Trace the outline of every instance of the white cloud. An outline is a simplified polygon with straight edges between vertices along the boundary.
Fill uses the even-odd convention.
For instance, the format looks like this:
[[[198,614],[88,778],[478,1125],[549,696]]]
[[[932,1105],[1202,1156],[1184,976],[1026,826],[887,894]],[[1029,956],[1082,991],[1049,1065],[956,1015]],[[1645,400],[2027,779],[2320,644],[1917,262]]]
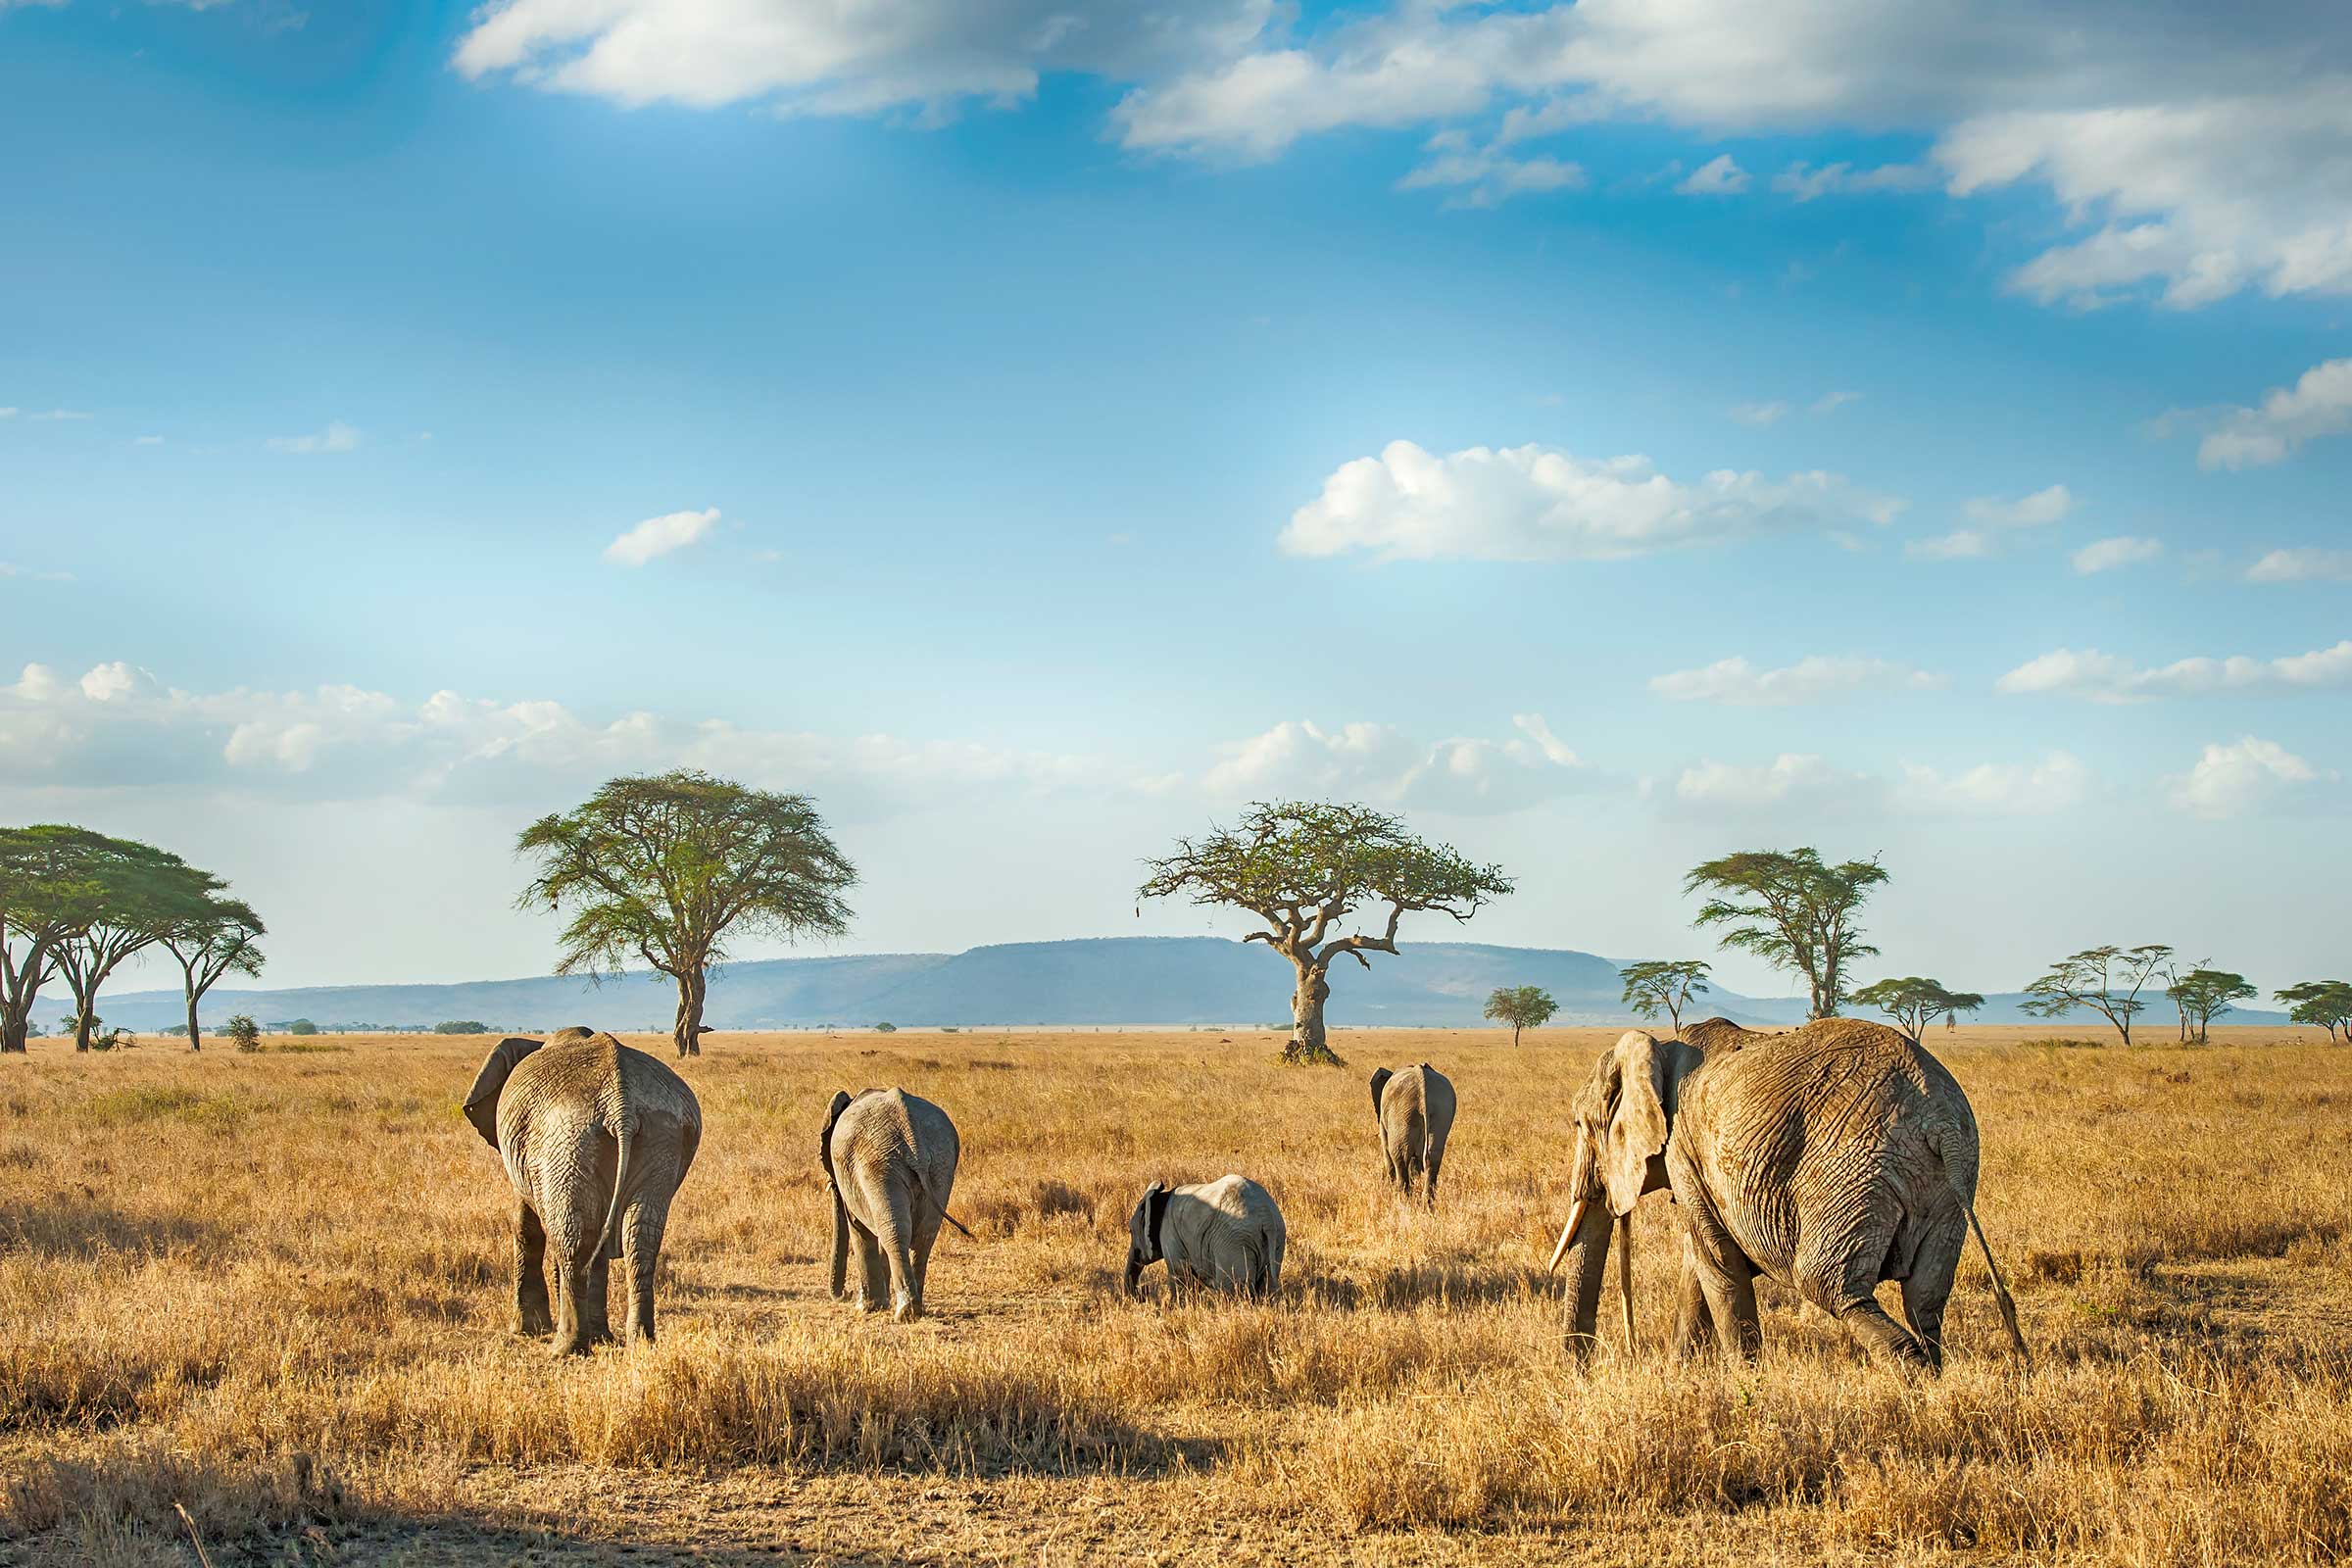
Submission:
[[[696,512],[680,512],[650,518],[636,524],[609,543],[602,555],[608,562],[630,566],[641,566],[659,557],[699,542],[715,526],[721,514],[717,508]]]
[[[139,446],[158,446],[165,443],[165,438],[157,434],[143,434],[134,438],[133,444]]]
[[[2144,537],[2119,536],[2096,541],[2074,552],[2071,558],[2075,570],[2082,574],[2092,574],[2154,560],[2164,553],[2162,541]]]
[[[1903,164],[1861,170],[1841,161],[1816,169],[1803,162],[1795,162],[1772,179],[1772,189],[1803,204],[1830,195],[1916,192],[1932,188],[1938,182],[1936,172],[1923,165]]]
[[[1941,561],[1982,559],[1993,554],[1993,544],[1989,535],[1979,529],[1960,529],[1939,537],[1906,542],[1905,555],[1919,559]]]
[[[81,421],[90,419],[93,416],[87,412],[61,408],[33,413],[29,417],[37,421],[64,422]]]
[[[0,419],[16,417],[20,411],[15,407],[0,407]]]
[[[1948,776],[1924,765],[1905,763],[1892,799],[1897,808],[1925,814],[1951,815],[2035,815],[2062,810],[2082,803],[2092,792],[2092,774],[2079,760],[2064,752],[2054,752],[2037,764],[1984,763]]]
[[[1821,531],[1861,522],[1884,525],[1900,510],[1901,502],[1860,491],[1840,476],[1815,470],[1773,481],[1755,472],[1714,471],[1690,484],[1669,479],[1640,455],[1593,461],[1537,445],[1503,449],[1470,448],[1442,457],[1402,440],[1390,443],[1378,457],[1352,460],[1327,477],[1319,498],[1297,511],[1281,536],[1282,547],[1294,556],[1324,557],[1361,549],[1381,560],[1460,558],[1502,561],[1611,559],[1771,531]]]
[[[1485,148],[1474,147],[1460,131],[1445,131],[1431,138],[1426,145],[1429,158],[1398,180],[1398,189],[1456,188],[1463,192],[1447,201],[1448,207],[1492,208],[1518,195],[1584,189],[1589,180],[1581,166],[1549,157],[1516,158],[1500,153],[1501,141]]]
[[[349,453],[361,444],[361,432],[342,421],[332,421],[321,431],[301,436],[269,438],[265,444],[270,451],[287,454],[305,455]]]
[[[1759,669],[1742,657],[1732,657],[1702,667],[1653,676],[1647,684],[1653,693],[1669,701],[1712,703],[1744,707],[1793,706],[1870,690],[1928,690],[1946,685],[1944,678],[1910,666],[1876,659],[1810,657],[1781,668]]]
[[[2306,581],[2352,581],[2352,550],[2313,548],[2273,550],[2263,557],[2245,573],[2248,582],[2277,583]]]
[[[1231,800],[1298,795],[1349,797],[1467,814],[1507,811],[1591,784],[1592,774],[1575,753],[1554,735],[1540,713],[1514,715],[1515,735],[1499,740],[1461,738],[1422,744],[1384,724],[1357,722],[1327,730],[1310,721],[1285,721],[1250,739],[1221,748],[1225,756],[1200,780],[1209,795]]]
[[[2190,411],[2174,411],[2158,422],[2161,430],[2182,423],[2211,425],[2198,446],[2200,467],[2235,469],[2278,464],[2311,440],[2352,432],[2352,359],[2336,359],[2317,365],[2303,372],[2293,387],[2276,387],[2267,392],[2259,406],[2226,409],[2216,416],[2201,416]]]
[[[1880,785],[1865,776],[1837,769],[1817,755],[1783,754],[1766,765],[1737,765],[1709,760],[1684,769],[1675,781],[1674,798],[1684,808],[1737,813],[1789,806],[1818,807],[1869,803],[1881,795]]]
[[[1964,503],[1963,514],[1970,522],[1981,526],[2013,528],[2042,526],[2059,522],[2073,511],[2076,502],[2065,484],[2055,484],[2022,498],[1980,497]]]
[[[1075,71],[1133,80],[1237,53],[1260,34],[1271,14],[1270,0],[1213,0],[1143,11],[1107,0],[868,0],[853,5],[813,5],[795,0],[509,0],[480,8],[455,53],[454,66],[467,77],[501,76],[540,90],[589,94],[635,107],[664,101],[705,109],[753,99],[793,114],[858,115],[915,105],[934,122],[966,98],[1005,107],[1033,95],[1042,72]]]
[[[1809,411],[1816,415],[1825,415],[1853,402],[1860,400],[1863,395],[1859,392],[1847,390],[1838,390],[1824,394],[1811,405]]]
[[[1731,155],[1723,154],[1705,163],[1675,187],[1678,192],[1689,195],[1728,195],[1745,191],[1750,181],[1750,175],[1739,167]]]
[[[2069,754],[2056,751],[2037,763],[1984,763],[1947,775],[1924,764],[1902,763],[1900,777],[1891,780],[1838,767],[1815,754],[1783,754],[1765,765],[1741,765],[1710,760],[1683,769],[1674,784],[1675,807],[1687,815],[1838,814],[1846,816],[1999,816],[2047,814],[2072,808],[2089,797],[2094,781],[2088,769]]]
[[[2166,779],[2171,801],[2179,808],[2208,819],[2221,819],[2290,805],[2310,797],[2324,779],[2332,783],[2336,775],[2321,771],[2276,743],[2248,735],[2235,743],[2206,745],[2190,772]]]
[[[2066,696],[2105,703],[2129,703],[2170,696],[2197,696],[2228,692],[2282,694],[2352,687],[2352,639],[2331,647],[2266,661],[2243,656],[2187,659],[2154,668],[2140,667],[2123,657],[2062,648],[2039,657],[2000,676],[1995,688],[2002,693]]]
[[[1733,420],[1755,427],[1766,427],[1786,417],[1792,412],[1790,405],[1782,401],[1744,403],[1733,406],[1728,412]]]

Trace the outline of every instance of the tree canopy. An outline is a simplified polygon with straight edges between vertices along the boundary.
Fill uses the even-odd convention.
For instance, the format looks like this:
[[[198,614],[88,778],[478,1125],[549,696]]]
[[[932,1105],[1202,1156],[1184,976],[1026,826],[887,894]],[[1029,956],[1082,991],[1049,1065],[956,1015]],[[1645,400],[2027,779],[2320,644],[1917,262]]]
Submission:
[[[1884,979],[1850,993],[1850,1001],[1873,1007],[1890,1017],[1915,1044],[1920,1043],[1924,1030],[1939,1016],[1955,1016],[1983,1008],[1985,999],[1980,994],[1950,991],[1936,980],[1915,976]]]
[[[1401,917],[1408,912],[1436,911],[1466,922],[1485,902],[1512,892],[1513,882],[1495,865],[1475,862],[1448,846],[1430,844],[1409,832],[1400,818],[1367,806],[1288,802],[1251,804],[1235,825],[1179,841],[1171,856],[1147,860],[1141,898],[1187,897],[1193,904],[1224,906],[1250,912],[1265,924],[1244,941],[1263,941],[1291,961],[1298,974],[1293,1001],[1294,1035],[1285,1060],[1338,1063],[1327,1042],[1323,1017],[1330,964],[1349,956],[1369,969],[1367,952],[1394,954]],[[1334,935],[1336,925],[1360,908],[1387,906],[1377,931]]]
[[[844,934],[852,914],[844,897],[858,873],[827,833],[808,796],[759,791],[689,768],[657,775],[613,778],[572,811],[546,815],[519,834],[517,853],[535,858],[539,869],[516,900],[518,906],[569,910],[556,972],[604,979],[636,958],[675,980],[680,994],[673,1039],[679,1055],[698,1054],[708,968],[726,959],[729,941],[747,937],[796,938]]]
[[[202,909],[169,926],[159,940],[182,968],[186,1018],[184,1027],[192,1051],[202,1050],[198,1008],[202,998],[219,979],[231,972],[258,977],[266,960],[258,942],[267,932],[258,914],[244,902],[216,894],[207,900]]]
[[[1845,995],[1845,973],[1853,960],[1879,953],[1867,943],[1857,915],[1873,890],[1889,876],[1876,858],[1828,865],[1810,846],[1789,852],[1744,852],[1704,862],[1686,875],[1685,894],[1706,889],[1714,894],[1693,919],[1699,927],[1725,927],[1718,938],[1720,947],[1747,952],[1803,978],[1809,990],[1809,1018],[1835,1016]]]
[[[2030,1000],[2020,1004],[2029,1014],[2055,1019],[2079,1007],[2100,1012],[2117,1029],[2125,1047],[2131,1044],[2132,1020],[2148,1005],[2138,994],[2175,951],[2168,945],[2150,944],[2125,949],[2110,945],[2082,951],[2058,961],[2052,968],[2026,988]]]
[[[2176,978],[2166,990],[2181,1015],[2184,1031],[2191,1031],[2200,1043],[2206,1039],[2212,1019],[2230,1010],[2233,1004],[2258,996],[2258,989],[2238,973],[2200,966]]]
[[[1630,1005],[1638,1016],[1653,1020],[1661,1010],[1667,1013],[1676,1036],[1681,1034],[1680,1012],[1693,995],[1705,995],[1709,989],[1705,981],[1711,966],[1702,960],[1644,960],[1628,965],[1619,971],[1624,987],[1621,1000]]]
[[[2352,1043],[2352,982],[2334,980],[2298,983],[2275,992],[2276,1000],[2288,1006],[2291,1021],[2322,1027],[2332,1039],[2340,1029],[2347,1043]]]
[[[1519,1045],[1521,1033],[1525,1028],[1540,1027],[1558,1011],[1558,1004],[1544,989],[1531,985],[1494,989],[1485,1004],[1483,1016],[1508,1024],[1512,1028],[1514,1046]]]

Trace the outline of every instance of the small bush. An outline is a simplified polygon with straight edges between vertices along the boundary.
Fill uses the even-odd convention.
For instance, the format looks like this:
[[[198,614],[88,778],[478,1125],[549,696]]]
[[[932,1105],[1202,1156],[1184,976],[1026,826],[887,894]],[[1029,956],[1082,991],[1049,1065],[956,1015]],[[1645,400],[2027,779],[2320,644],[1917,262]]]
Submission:
[[[452,1020],[436,1023],[431,1031],[438,1035],[462,1036],[466,1035],[481,1035],[489,1032],[487,1024],[476,1020]]]
[[[256,1022],[248,1015],[240,1013],[231,1017],[223,1027],[222,1032],[240,1053],[253,1053],[261,1050],[261,1032]]]

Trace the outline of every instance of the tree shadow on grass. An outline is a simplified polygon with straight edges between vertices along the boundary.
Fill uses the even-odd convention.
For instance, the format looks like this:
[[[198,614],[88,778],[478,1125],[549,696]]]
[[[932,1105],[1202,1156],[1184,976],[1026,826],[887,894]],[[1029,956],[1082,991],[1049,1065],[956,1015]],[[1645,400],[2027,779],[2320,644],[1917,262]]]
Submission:
[[[226,1234],[216,1224],[184,1215],[130,1214],[98,1198],[87,1188],[68,1188],[63,1194],[31,1200],[0,1200],[0,1252],[21,1250],[48,1259],[88,1261],[115,1254],[152,1256],[185,1249],[217,1247]]]

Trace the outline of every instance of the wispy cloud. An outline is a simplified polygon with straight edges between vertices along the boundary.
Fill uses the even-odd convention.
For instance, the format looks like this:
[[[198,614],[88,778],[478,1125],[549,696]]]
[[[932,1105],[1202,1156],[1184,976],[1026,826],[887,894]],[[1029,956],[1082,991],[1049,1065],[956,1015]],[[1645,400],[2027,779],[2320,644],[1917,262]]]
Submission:
[[[2271,388],[2259,405],[2205,412],[2175,410],[2156,422],[2159,434],[2183,426],[2206,428],[2198,450],[2199,466],[2206,469],[2236,469],[2279,464],[2309,442],[2352,431],[2352,359],[2336,359],[2307,368],[2292,387]]]
[[[2093,574],[2154,560],[2164,553],[2162,541],[2144,537],[2119,536],[2096,541],[2074,552],[2071,559],[2075,570],[2081,574]]]
[[[1513,810],[1561,794],[1592,787],[1597,777],[1551,730],[1540,713],[1514,715],[1513,734],[1503,739],[1460,738],[1422,743],[1384,723],[1358,722],[1327,728],[1310,721],[1287,720],[1254,737],[1221,748],[1225,755],[1201,779],[1201,788],[1212,797],[1235,800],[1284,795],[1352,796],[1456,813],[1488,813]]]
[[[698,512],[680,512],[645,519],[619,535],[607,546],[603,554],[606,561],[632,567],[641,566],[658,558],[697,543],[706,537],[720,519],[720,510],[712,508]]]
[[[336,420],[318,432],[298,436],[270,438],[264,443],[269,450],[279,453],[296,455],[340,454],[356,450],[362,442],[361,431],[345,423]]]
[[[1702,165],[1675,187],[1678,192],[1688,195],[1726,195],[1741,193],[1749,186],[1751,176],[1738,165],[1730,154],[1722,154]]]
[[[1996,681],[1996,690],[2008,694],[2064,696],[2103,703],[2132,703],[2166,697],[2238,693],[2285,694],[2352,688],[2352,639],[2299,655],[2265,660],[2241,656],[2184,659],[2166,665],[2146,668],[2128,659],[2091,650],[2059,649],[2010,670]]]
[[[2011,528],[2046,526],[2064,519],[2075,509],[2075,500],[2067,486],[2060,482],[2020,498],[1984,497],[1975,498],[1963,504],[1963,514],[1970,522],[1982,526]]]
[[[2309,581],[2352,581],[2352,549],[2299,548],[2275,550],[2262,557],[2245,574],[2248,581],[2259,583],[2279,583]]]
[[[1915,192],[1930,189],[1937,183],[1937,174],[1926,166],[1909,164],[1888,165],[1860,170],[1842,161],[1816,169],[1803,162],[1795,162],[1772,179],[1772,189],[1804,204],[1826,196]]]
[[[1946,678],[1907,665],[1877,659],[1812,657],[1781,668],[1758,668],[1742,657],[1728,658],[1703,667],[1652,676],[1647,685],[1653,694],[1673,702],[1701,702],[1743,707],[1779,707],[1812,703],[1870,690],[1927,691],[1946,685]]]

